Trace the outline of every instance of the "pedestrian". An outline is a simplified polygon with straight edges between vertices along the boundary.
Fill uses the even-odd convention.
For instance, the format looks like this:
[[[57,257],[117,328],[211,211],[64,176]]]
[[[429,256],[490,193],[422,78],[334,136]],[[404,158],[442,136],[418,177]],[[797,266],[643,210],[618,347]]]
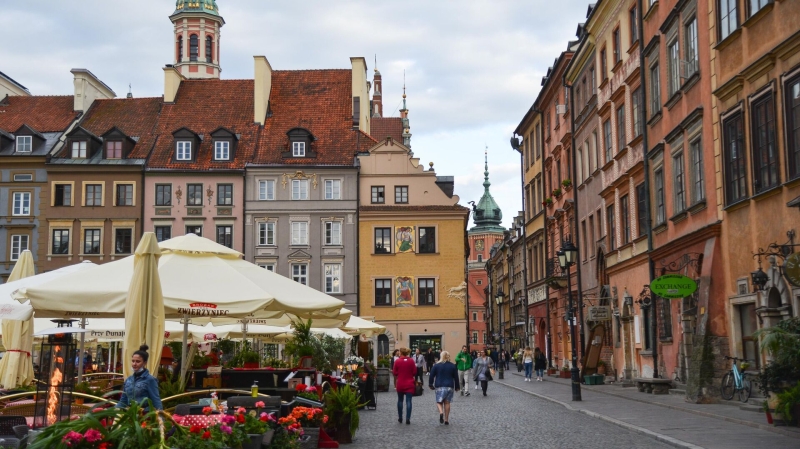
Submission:
[[[523,361],[525,369],[525,381],[530,383],[532,374],[534,358],[533,353],[530,348],[531,347],[526,347],[523,353]]]
[[[144,400],[150,400],[154,408],[158,410],[163,410],[163,406],[160,397],[159,389],[157,380],[150,374],[146,367],[149,357],[147,345],[141,345],[138,350],[133,353],[131,360],[131,364],[134,374],[130,376],[125,380],[121,397],[116,406],[118,408],[128,407],[131,402],[136,402],[147,409],[148,407]]]
[[[399,358],[400,354],[400,350],[399,349],[395,349],[392,354],[391,360],[390,363],[390,369],[394,372],[393,370],[394,364]],[[393,374],[395,389],[397,386],[397,376]]]
[[[426,370],[429,375],[431,370],[435,362],[435,355],[432,348],[428,348],[428,350],[426,354],[425,353]]]
[[[479,355],[473,363],[473,379],[480,382],[481,388],[484,396],[487,396],[487,389],[489,381],[493,380],[492,372],[495,365],[494,364],[493,360],[485,355],[484,351],[479,351]]]
[[[537,381],[543,382],[544,371],[547,365],[547,360],[543,352],[536,346],[533,357],[534,359],[534,368],[536,371]]]
[[[501,350],[499,354],[499,362],[504,369],[507,370],[506,363],[507,362],[505,357],[506,351],[502,350]]]
[[[416,374],[416,365],[412,358],[410,358],[410,349],[406,348],[400,348],[400,357],[395,361],[393,371],[396,381],[398,422],[402,423],[403,407],[403,402],[405,399],[406,409],[406,425],[410,424],[410,418],[412,410],[412,400],[416,385],[415,386],[414,378]]]
[[[416,373],[415,380],[416,382],[417,380],[421,383],[424,383],[423,374],[423,370],[425,363],[425,359],[421,352],[422,351],[417,347],[414,359],[417,371]]]
[[[457,355],[456,358],[456,364],[458,371],[458,377],[461,384],[460,395],[470,396],[469,387],[470,372],[472,365],[472,358],[465,345]]]
[[[504,356],[505,370],[509,371],[510,369],[510,354],[508,350],[506,350],[504,354]]]
[[[450,355],[448,351],[441,351],[439,361],[434,366],[431,374],[429,378],[429,387],[435,391],[436,401],[439,412],[439,422],[449,426],[450,403],[452,402],[455,389],[460,388],[459,371],[456,366],[450,360]],[[466,347],[461,351],[466,353]]]

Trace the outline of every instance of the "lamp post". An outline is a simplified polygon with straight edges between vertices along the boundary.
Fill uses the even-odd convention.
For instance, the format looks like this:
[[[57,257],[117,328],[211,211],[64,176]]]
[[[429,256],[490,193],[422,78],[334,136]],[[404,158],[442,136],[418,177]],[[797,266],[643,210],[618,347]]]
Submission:
[[[568,300],[568,315],[571,342],[572,362],[571,370],[572,390],[572,401],[581,401],[581,391],[579,375],[579,370],[577,366],[576,335],[575,337],[574,315],[573,300],[571,291],[570,274],[570,268],[575,262],[577,252],[577,248],[568,240],[563,244],[561,249],[557,253],[561,268],[566,271],[567,278]]]
[[[503,293],[502,288],[498,286],[497,291],[497,295],[495,299],[498,306],[499,311],[500,329],[500,353],[504,352],[503,351],[504,328],[502,318],[502,313]],[[499,367],[498,371],[499,373],[498,378],[502,380],[504,377],[504,368],[503,363],[499,363]],[[498,357],[498,361],[500,360]]]

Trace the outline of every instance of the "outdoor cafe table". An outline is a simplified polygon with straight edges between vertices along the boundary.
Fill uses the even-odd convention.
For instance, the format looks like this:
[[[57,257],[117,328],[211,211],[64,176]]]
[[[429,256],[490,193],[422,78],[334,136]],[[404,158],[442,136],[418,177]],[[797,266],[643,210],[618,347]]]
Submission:
[[[257,381],[260,393],[279,396],[285,401],[291,401],[294,396],[294,391],[285,380],[288,375],[292,373],[293,369],[281,369],[259,368],[255,369],[236,368],[232,369],[223,369],[221,373],[221,388],[242,389],[249,391],[253,384]],[[194,382],[189,385],[189,389],[203,389],[203,380],[209,376],[205,369],[190,370],[194,375]],[[293,377],[303,383],[306,375],[315,380],[316,369],[298,369]]]

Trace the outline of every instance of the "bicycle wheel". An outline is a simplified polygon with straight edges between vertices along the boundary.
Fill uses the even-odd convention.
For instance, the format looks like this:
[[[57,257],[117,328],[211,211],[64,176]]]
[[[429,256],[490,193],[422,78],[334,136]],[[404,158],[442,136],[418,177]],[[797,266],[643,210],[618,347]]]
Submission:
[[[735,390],[734,380],[730,371],[723,376],[721,386],[721,396],[726,400],[730,400],[733,398]]]
[[[746,403],[749,399],[751,395],[751,382],[746,379],[742,379],[742,388],[738,392],[740,402]]]

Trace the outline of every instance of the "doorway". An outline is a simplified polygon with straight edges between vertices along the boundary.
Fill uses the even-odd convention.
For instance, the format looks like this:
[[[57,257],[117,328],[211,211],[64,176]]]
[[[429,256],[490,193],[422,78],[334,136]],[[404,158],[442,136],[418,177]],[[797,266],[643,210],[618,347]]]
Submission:
[[[426,353],[429,348],[434,350],[432,351],[437,354],[441,352],[442,348],[442,335],[411,335],[409,338],[411,352],[413,355],[418,348],[422,353]]]

